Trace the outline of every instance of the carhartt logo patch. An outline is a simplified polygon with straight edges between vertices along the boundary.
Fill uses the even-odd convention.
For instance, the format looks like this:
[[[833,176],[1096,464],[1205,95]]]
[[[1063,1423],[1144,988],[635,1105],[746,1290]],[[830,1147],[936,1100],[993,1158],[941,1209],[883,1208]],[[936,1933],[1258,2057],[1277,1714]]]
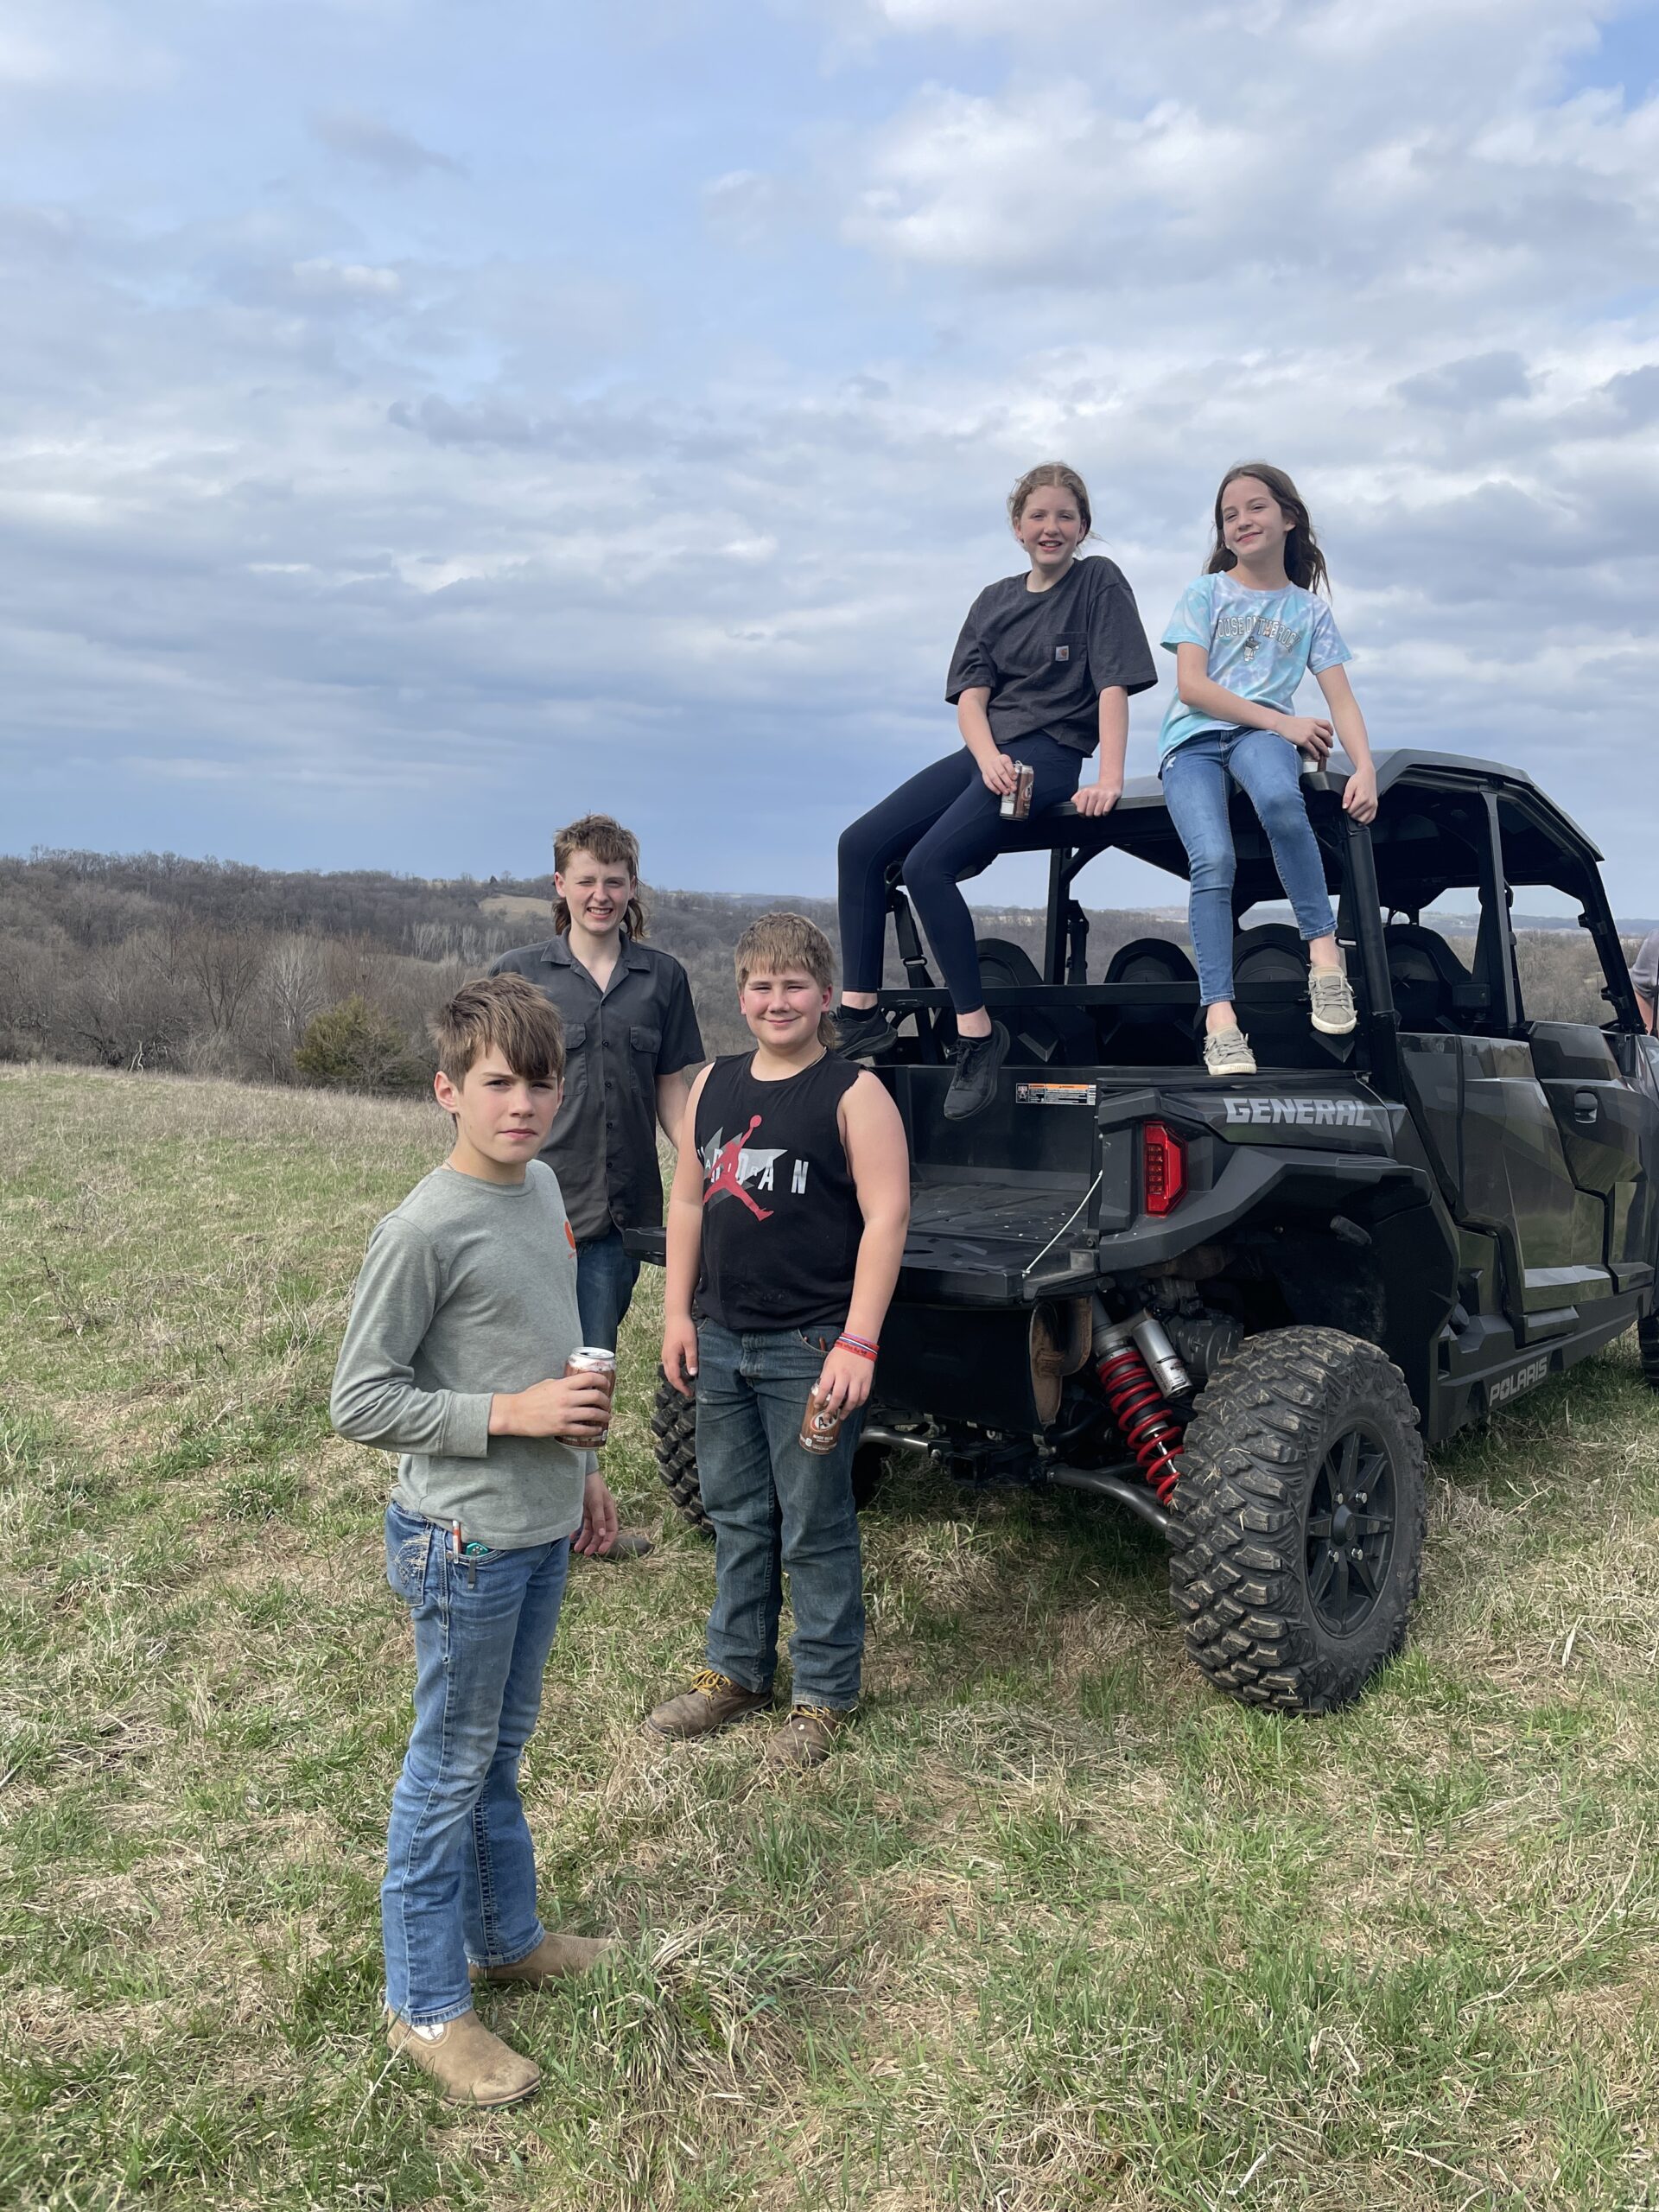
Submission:
[[[1070,645],[1059,645],[1054,650],[1054,658],[1056,662],[1063,663],[1069,662],[1070,655]]]

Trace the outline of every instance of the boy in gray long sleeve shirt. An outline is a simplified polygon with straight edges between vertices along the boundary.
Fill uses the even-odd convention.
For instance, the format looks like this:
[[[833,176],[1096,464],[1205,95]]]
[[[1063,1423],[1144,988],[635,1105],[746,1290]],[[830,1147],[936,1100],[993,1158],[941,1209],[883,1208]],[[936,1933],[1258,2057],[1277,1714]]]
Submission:
[[[459,1520],[465,1535],[497,1550],[550,1543],[573,1535],[582,1520],[585,1482],[596,1465],[594,1452],[551,1437],[490,1436],[489,1418],[495,1392],[518,1392],[556,1371],[581,1340],[572,1264],[557,1264],[568,1244],[564,1207],[553,1170],[532,1160],[517,1183],[493,1184],[447,1164],[432,1172],[372,1233],[330,1397],[334,1427],[358,1441],[401,1451],[393,1498],[405,1512],[447,1529]]]
[[[546,1932],[537,1916],[533,1849],[518,1788],[518,1764],[535,1722],[571,1548],[607,1549],[617,1516],[591,1449],[609,1421],[610,1390],[596,1376],[563,1374],[579,1338],[575,1255],[556,1177],[536,1160],[560,1103],[564,1046],[558,1014],[524,978],[509,975],[465,988],[436,1018],[437,1099],[455,1117],[455,1148],[372,1233],[334,1382],[330,1415],[341,1434],[402,1453],[386,1522],[387,1577],[410,1611],[416,1663],[414,1727],[392,1802],[382,1904],[390,2038],[458,2101],[493,2106],[529,2094],[540,2079],[535,2065],[484,2029],[473,2009],[473,1980],[537,1980],[590,1967],[605,1944]]]

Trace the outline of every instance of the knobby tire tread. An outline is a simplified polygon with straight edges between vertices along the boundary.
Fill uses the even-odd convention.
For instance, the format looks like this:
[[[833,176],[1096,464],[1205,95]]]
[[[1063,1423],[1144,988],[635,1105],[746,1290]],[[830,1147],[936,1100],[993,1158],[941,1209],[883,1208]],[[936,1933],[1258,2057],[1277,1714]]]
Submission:
[[[1292,1712],[1322,1713],[1350,1701],[1403,1643],[1409,1609],[1417,1594],[1426,1522],[1422,1449],[1415,1411],[1402,1375],[1376,1346],[1338,1330],[1294,1326],[1249,1338],[1198,1398],[1183,1445],[1184,1471],[1172,1503],[1170,1586],[1192,1660],[1217,1687],[1242,1702]],[[1376,1612],[1350,1640],[1330,1638],[1314,1620],[1304,1570],[1306,1503],[1322,1452],[1314,1448],[1333,1420],[1344,1413],[1363,1414],[1390,1432],[1395,1445],[1396,1522],[1391,1574]]]
[[[713,1538],[714,1527],[702,1505],[696,1446],[696,1403],[681,1397],[659,1369],[651,1424],[657,1472],[679,1514],[698,1532]],[[862,1445],[855,1454],[852,1474],[855,1502],[861,1511],[868,1504],[885,1472],[886,1453],[880,1446]]]
[[[696,1405],[675,1390],[659,1370],[654,1408],[651,1421],[657,1471],[677,1511],[690,1526],[712,1538],[714,1528],[702,1506],[696,1452]]]

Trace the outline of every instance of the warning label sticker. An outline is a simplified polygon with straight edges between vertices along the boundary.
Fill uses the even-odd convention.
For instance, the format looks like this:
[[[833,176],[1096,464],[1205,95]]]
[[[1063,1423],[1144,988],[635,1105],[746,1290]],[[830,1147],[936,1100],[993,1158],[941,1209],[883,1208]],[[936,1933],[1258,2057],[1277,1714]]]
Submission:
[[[1094,1107],[1097,1102],[1097,1086],[1093,1084],[1053,1082],[1021,1082],[1015,1084],[1015,1103],[1021,1104]]]

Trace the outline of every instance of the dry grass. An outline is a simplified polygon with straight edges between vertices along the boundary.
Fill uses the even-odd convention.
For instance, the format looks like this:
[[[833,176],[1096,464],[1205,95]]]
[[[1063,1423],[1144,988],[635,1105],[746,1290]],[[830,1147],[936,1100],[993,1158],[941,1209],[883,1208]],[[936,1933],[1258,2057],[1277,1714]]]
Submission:
[[[646,1446],[652,1299],[631,1325],[611,1469],[628,1518],[661,1540],[643,1564],[577,1570],[525,1778],[550,1913],[625,1938],[617,1966],[581,1988],[491,1998],[490,2015],[540,2059],[544,2093],[510,2115],[458,2118],[384,2059],[375,2032],[378,1856],[407,1711],[407,1645],[379,1564],[384,1461],[330,1438],[321,1409],[349,1287],[368,1227],[440,1154],[444,1129],[424,1106],[38,1069],[0,1073],[0,1460],[13,1572],[0,1591],[4,2073],[0,2202],[59,2212],[176,2208],[873,2208],[874,2212],[1053,2212],[1054,2208],[1631,2207],[1659,2204],[1659,1900],[1652,1841],[1659,1802],[1659,1414],[1622,1346],[1444,1454],[1433,1473],[1431,1551],[1414,1647],[1358,1708],[1320,1724],[1252,1715],[1214,1699],[1185,1666],[1152,1539],[1070,1498],[957,1493],[928,1478],[895,1477],[865,1520],[872,1635],[865,1717],[831,1768],[786,1790],[756,1786],[753,1732],[678,1752],[641,1737],[639,1712],[696,1658],[711,1577],[707,1548],[660,1516]]]

